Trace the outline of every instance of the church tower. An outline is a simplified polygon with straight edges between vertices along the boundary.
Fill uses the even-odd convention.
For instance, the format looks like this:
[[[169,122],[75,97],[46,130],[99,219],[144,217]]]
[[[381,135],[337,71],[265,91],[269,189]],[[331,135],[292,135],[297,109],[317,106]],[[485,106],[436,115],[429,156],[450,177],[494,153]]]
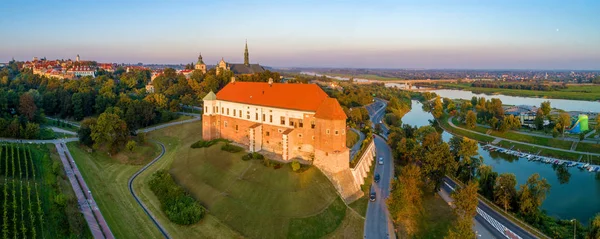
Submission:
[[[80,62],[80,57],[78,53],[76,57],[76,62]]]
[[[201,54],[199,54],[197,64],[196,62],[195,69],[197,70],[201,70],[204,75],[206,72],[206,66],[204,62],[203,61]]]
[[[244,58],[244,65],[249,66],[249,55],[248,51],[247,40],[246,41],[245,47]]]

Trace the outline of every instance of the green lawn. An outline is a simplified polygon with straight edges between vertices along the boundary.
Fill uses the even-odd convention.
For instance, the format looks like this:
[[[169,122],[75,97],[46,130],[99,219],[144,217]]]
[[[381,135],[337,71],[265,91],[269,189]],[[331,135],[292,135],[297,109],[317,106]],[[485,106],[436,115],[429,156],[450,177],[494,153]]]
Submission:
[[[552,138],[538,137],[529,135],[521,134],[509,131],[503,133],[496,131],[492,131],[491,135],[517,141],[534,144],[564,149],[570,149],[573,141],[568,141]]]
[[[351,130],[348,130],[346,133],[346,146],[350,148],[354,146],[354,144],[356,144],[360,138],[358,134],[355,132]]]
[[[437,193],[433,195],[426,195],[423,199],[423,206],[424,210],[422,215],[419,219],[418,226],[418,231],[414,238],[444,238],[452,224],[457,219],[452,209]]]
[[[491,142],[495,139],[489,136],[483,135],[482,135],[470,132],[460,128],[455,128],[451,126],[448,122],[448,120],[447,116],[444,116],[437,120],[441,123],[440,125],[443,129],[451,133],[467,137],[468,138],[483,142]],[[459,127],[458,124],[457,127]]]
[[[148,162],[158,154],[158,147],[152,144],[148,146],[141,146],[137,147],[137,152],[146,152],[146,156],[143,161],[135,163],[138,165],[128,164],[129,158],[124,155],[117,155],[111,158],[104,153],[98,152],[88,153],[84,147],[80,146],[78,142],[72,142],[67,145],[84,179],[92,192],[97,203],[114,236],[118,238],[159,238],[162,236],[130,194],[127,183],[129,179],[135,172],[141,168],[139,164]]]
[[[220,143],[209,148],[191,149],[188,144],[181,148],[179,155],[186,155],[176,158],[171,167],[171,172],[175,179],[206,207],[210,213],[243,235],[253,238],[269,238],[296,237],[311,238],[322,237],[332,232],[341,224],[347,210],[337,195],[333,186],[328,180],[318,169],[313,167],[301,173],[292,172],[288,165],[280,169],[268,168],[262,165],[262,161],[252,160],[242,162],[241,157],[244,153],[230,153],[220,150]]]
[[[596,144],[581,142],[580,141],[577,145],[576,150],[578,151],[589,152],[593,152],[600,153],[600,144]]]

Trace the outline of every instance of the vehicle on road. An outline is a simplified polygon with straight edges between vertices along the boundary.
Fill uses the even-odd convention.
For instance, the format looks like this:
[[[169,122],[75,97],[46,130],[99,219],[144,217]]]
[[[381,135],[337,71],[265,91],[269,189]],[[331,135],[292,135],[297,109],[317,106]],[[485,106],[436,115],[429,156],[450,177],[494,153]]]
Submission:
[[[383,157],[380,157],[379,159],[379,163],[378,161],[379,165],[383,165],[384,164],[383,159]]]
[[[375,192],[371,192],[370,197],[370,201],[374,202],[376,199],[376,193]]]
[[[380,175],[378,174],[377,173],[374,177],[374,182],[377,183],[380,181]]]

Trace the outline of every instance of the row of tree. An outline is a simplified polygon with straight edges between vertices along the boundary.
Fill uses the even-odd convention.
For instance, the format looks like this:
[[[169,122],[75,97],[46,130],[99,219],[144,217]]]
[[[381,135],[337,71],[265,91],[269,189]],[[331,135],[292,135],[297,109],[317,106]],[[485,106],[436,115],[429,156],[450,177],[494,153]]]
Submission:
[[[475,81],[471,85],[472,87],[489,88],[513,89],[522,90],[550,91],[560,90],[568,88],[566,83],[558,84],[545,84],[541,82],[524,82],[506,83]]]

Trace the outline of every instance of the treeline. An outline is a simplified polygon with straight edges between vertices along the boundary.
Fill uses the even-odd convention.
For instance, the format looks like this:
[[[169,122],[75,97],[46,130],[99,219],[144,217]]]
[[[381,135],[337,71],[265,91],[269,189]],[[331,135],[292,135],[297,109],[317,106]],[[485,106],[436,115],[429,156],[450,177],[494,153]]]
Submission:
[[[160,201],[162,210],[166,214],[170,221],[180,225],[188,225],[195,224],[203,218],[206,210],[180,186],[176,184],[172,177],[167,170],[159,170],[153,174],[149,182],[150,188]]]
[[[529,82],[507,83],[502,83],[485,81],[476,81],[471,84],[472,87],[489,88],[511,89],[524,90],[547,91],[554,91],[563,89],[567,89],[568,87],[566,83],[558,84],[545,84],[537,82]]]

